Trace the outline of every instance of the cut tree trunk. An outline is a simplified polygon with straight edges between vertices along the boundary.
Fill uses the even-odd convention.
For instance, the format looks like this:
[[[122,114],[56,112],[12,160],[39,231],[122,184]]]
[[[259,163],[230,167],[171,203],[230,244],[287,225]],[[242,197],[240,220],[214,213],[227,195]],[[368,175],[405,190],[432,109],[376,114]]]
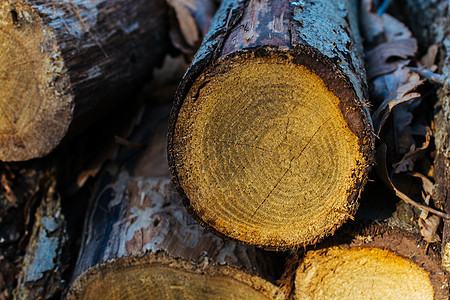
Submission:
[[[441,266],[438,253],[427,253],[426,244],[419,236],[394,227],[379,224],[358,228],[354,226],[338,233],[333,240],[338,241],[349,241],[344,243],[334,243],[316,250],[307,252],[305,256],[300,259],[294,273],[293,283],[294,289],[294,299],[422,299],[449,299],[448,282],[444,271]]]
[[[167,50],[169,42],[166,4],[164,0],[134,0],[94,1],[82,0],[66,1],[2,0],[0,6],[0,161],[21,161],[43,156],[56,147],[67,134],[77,134],[82,128],[91,124],[115,105],[119,101],[127,98],[134,87],[138,87],[151,72],[152,67],[161,61]]]
[[[429,2],[417,0],[404,0],[411,19],[410,26],[419,39],[425,42],[424,47],[428,47],[432,44],[437,44],[440,48],[441,55],[439,63],[440,67],[439,72],[448,80],[450,77],[450,3],[446,0]],[[443,208],[446,213],[450,213],[450,140],[449,136],[450,128],[450,85],[444,84],[438,89],[438,100],[435,105],[435,111],[434,122],[436,151],[434,165],[434,176],[435,184],[433,193],[433,197],[438,208]],[[444,219],[444,226],[442,244],[442,254],[443,264],[447,271],[450,272],[450,219]]]
[[[79,256],[68,295],[68,299],[113,299],[117,298],[136,299],[235,299],[239,298],[258,299],[284,298],[284,294],[275,286],[257,275],[268,276],[273,272],[269,261],[253,247],[233,244],[223,240],[206,231],[189,216],[172,184],[167,165],[166,150],[167,119],[170,107],[160,109],[151,108],[151,113],[144,115],[145,125],[141,126],[132,141],[150,141],[137,155],[129,156],[121,168],[113,162],[99,179],[87,217],[84,235]]]
[[[222,2],[208,33],[193,62],[179,86],[169,123],[168,154],[170,169],[177,188],[190,212],[201,224],[219,234],[241,242],[269,248],[280,249],[312,244],[329,235],[354,214],[358,205],[357,200],[371,165],[374,139],[370,118],[365,105],[366,87],[356,15],[356,1],[274,1],[228,0]]]

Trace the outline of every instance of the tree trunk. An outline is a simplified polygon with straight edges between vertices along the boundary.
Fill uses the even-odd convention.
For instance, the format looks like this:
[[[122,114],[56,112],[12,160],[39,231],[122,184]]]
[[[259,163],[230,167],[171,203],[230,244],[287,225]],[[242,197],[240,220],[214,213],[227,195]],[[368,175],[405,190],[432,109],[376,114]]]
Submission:
[[[133,87],[138,87],[151,72],[152,68],[161,61],[169,45],[166,2],[162,0],[145,1],[141,0],[90,1],[86,0],[63,1],[3,0],[0,5],[0,113],[0,161],[21,161],[46,155],[59,144],[63,136],[77,134],[82,128],[91,124],[115,105],[119,100],[129,97]]]
[[[378,224],[364,227],[354,226],[338,233],[328,245],[316,250],[310,251],[300,260],[293,279],[295,299],[320,299],[324,298],[337,299],[449,299],[448,282],[445,273],[440,264],[438,253],[427,253],[426,244],[420,237],[403,230],[390,226]]]
[[[372,159],[373,135],[370,117],[365,105],[366,85],[356,18],[356,1],[275,1],[230,0],[222,2],[209,31],[178,89],[169,123],[168,153],[170,169],[175,183],[189,211],[199,222],[217,233],[241,242],[271,248],[280,249],[312,244],[329,235],[355,213],[359,194],[365,182]]]
[[[99,179],[87,218],[84,235],[69,294],[67,299],[107,299],[121,297],[129,299],[178,299],[191,298],[195,299],[244,298],[258,299],[277,298],[284,298],[283,293],[276,287],[256,274],[266,276],[273,273],[269,261],[253,247],[236,245],[221,239],[205,231],[191,218],[182,205],[180,198],[174,189],[169,174],[166,158],[166,143],[168,107],[161,109],[152,108],[142,119],[147,120],[146,125],[141,125],[132,141],[150,141],[137,155],[127,156],[122,168],[118,164],[111,164]]]
[[[429,3],[425,1],[415,0],[405,0],[409,15],[411,19],[410,26],[419,39],[424,41],[424,47],[429,47],[433,43],[439,45],[441,54],[439,63],[440,67],[439,73],[450,79],[450,4],[446,0]],[[443,208],[446,213],[450,213],[450,140],[448,136],[450,129],[450,87],[445,84],[438,89],[438,100],[435,105],[435,114],[434,119],[436,151],[434,165],[434,174],[435,184],[433,193],[433,197],[439,208]],[[444,225],[442,245],[442,254],[443,264],[447,271],[450,272],[450,219],[444,219]]]

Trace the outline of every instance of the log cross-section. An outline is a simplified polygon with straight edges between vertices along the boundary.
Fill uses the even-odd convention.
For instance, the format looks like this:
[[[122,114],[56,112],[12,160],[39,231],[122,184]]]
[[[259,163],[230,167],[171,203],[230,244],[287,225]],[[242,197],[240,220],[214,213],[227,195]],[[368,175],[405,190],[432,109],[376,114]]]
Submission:
[[[373,148],[373,134],[370,118],[365,105],[366,86],[356,19],[356,1],[271,1],[229,0],[223,2],[200,49],[182,81],[176,94],[169,126],[168,151],[171,173],[188,209],[202,224],[220,234],[241,242],[271,248],[280,249],[312,244],[330,234],[356,212],[358,197],[370,167]]]

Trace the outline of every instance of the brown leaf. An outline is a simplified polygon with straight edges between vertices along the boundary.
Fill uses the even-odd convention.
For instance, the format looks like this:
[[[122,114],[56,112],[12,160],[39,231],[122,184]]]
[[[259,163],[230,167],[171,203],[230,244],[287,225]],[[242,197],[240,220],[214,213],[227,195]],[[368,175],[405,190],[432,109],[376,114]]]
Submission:
[[[432,215],[425,219],[419,218],[418,223],[421,228],[420,232],[426,242],[429,243],[437,242],[441,241],[440,237],[439,236],[436,232],[440,222],[440,217],[436,215]]]
[[[413,171],[414,166],[415,162],[423,153],[428,147],[431,139],[432,133],[430,128],[427,128],[427,133],[425,137],[426,139],[420,148],[416,148],[415,144],[411,144],[410,151],[404,155],[402,159],[397,163],[393,164],[394,169],[394,173],[398,174],[402,172]]]
[[[361,20],[363,32],[365,39],[370,44],[374,44],[378,40],[382,39],[384,36],[384,26],[382,18],[373,11],[373,6],[372,0],[363,0],[361,3]]]
[[[413,38],[411,31],[409,30],[407,26],[395,18],[390,15],[386,13],[384,13],[381,17],[381,18],[383,22],[384,34],[386,37],[386,41],[403,40]]]
[[[184,40],[189,46],[193,47],[199,41],[200,37],[200,33],[197,26],[196,21],[191,11],[192,9],[194,12],[197,7],[195,0],[167,0],[168,4],[174,9],[177,21],[178,21],[178,28],[181,32]]]
[[[450,215],[435,209],[418,203],[396,188],[389,177],[386,162],[386,156],[387,148],[386,144],[382,144],[377,147],[376,154],[376,169],[378,174],[383,182],[393,191],[394,191],[395,195],[405,202],[409,204],[417,207],[425,211],[430,212],[436,215],[446,219],[450,218]]]
[[[420,97],[420,94],[412,91],[416,89],[422,82],[421,80],[417,80],[413,79],[412,81],[407,83],[400,86],[395,90],[390,93],[390,94],[377,109],[372,116],[375,132],[378,136],[381,130],[381,129],[395,106],[416,99]]]
[[[421,58],[420,62],[422,66],[426,68],[431,70],[432,71],[436,71],[434,70],[438,67],[435,65],[436,58],[438,53],[439,47],[437,44],[432,44],[428,49],[426,54]]]
[[[367,59],[367,75],[369,80],[378,76],[384,75],[392,72],[396,70],[399,66],[395,61],[409,58],[414,56],[417,50],[417,41],[414,39],[406,39],[404,40],[395,40],[387,42],[380,44],[366,53]]]
[[[9,179],[5,173],[2,173],[0,177],[0,183],[3,190],[3,194],[6,199],[12,204],[14,204],[18,202],[18,199],[13,189],[12,188],[12,183]]]

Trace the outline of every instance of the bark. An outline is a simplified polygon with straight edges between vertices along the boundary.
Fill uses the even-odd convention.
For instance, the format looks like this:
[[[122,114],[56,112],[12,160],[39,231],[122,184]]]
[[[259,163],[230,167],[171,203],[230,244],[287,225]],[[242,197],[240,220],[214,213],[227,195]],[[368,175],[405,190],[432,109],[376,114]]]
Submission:
[[[66,231],[66,225],[64,216],[61,210],[61,200],[56,188],[56,183],[54,179],[49,178],[43,197],[35,215],[35,220],[22,265],[15,294],[15,299],[47,299],[59,297],[65,288],[66,284],[62,279],[62,275],[66,267],[65,262],[63,259],[64,251],[67,247],[68,237]]]
[[[270,261],[254,248],[236,245],[221,239],[205,231],[189,215],[181,204],[181,200],[173,187],[167,166],[165,145],[169,107],[151,108],[143,117],[144,123],[140,125],[130,140],[134,142],[149,141],[140,148],[127,148],[123,154],[127,159],[121,162],[111,163],[98,180],[87,216],[81,248],[67,299],[102,298],[124,296],[129,299],[155,298],[231,298],[235,297],[276,298],[284,298],[283,293],[270,283],[258,276],[267,276],[273,273]]]
[[[162,0],[145,1],[141,0],[129,1],[118,0],[112,1],[63,1],[7,0],[0,3],[0,62],[0,78],[2,82],[0,90],[0,124],[1,128],[0,143],[0,161],[21,161],[44,156],[56,147],[64,137],[75,135],[113,108],[117,103],[129,98],[135,88],[140,86],[151,73],[152,68],[161,61],[169,46],[167,11],[166,3]]]
[[[356,15],[356,1],[263,1],[233,0],[222,2],[209,31],[177,91],[169,123],[168,156],[172,177],[189,211],[201,224],[219,234],[244,243],[279,249],[312,244],[331,234],[356,211],[358,198],[372,161],[373,135],[370,117],[365,104],[366,86]]]
[[[438,251],[429,250],[427,254],[427,245],[419,236],[404,230],[381,223],[363,226],[359,225],[347,226],[328,241],[316,250],[308,251],[305,256],[291,263],[297,263],[292,281],[294,299],[347,298],[371,298],[432,299],[449,299],[448,280],[440,264]]]
[[[0,164],[1,189],[0,198],[0,299],[12,299],[14,290],[17,288],[19,275],[22,269],[22,265],[33,230],[36,210],[40,203],[44,201],[49,184],[49,177],[46,170],[45,162],[34,161],[33,163],[21,164]]]
[[[450,79],[450,6],[448,1],[435,1],[431,3],[415,0],[405,1],[411,20],[415,21],[410,23],[411,28],[418,38],[425,42],[424,47],[428,47],[432,44],[437,44],[440,48],[440,55],[438,63],[440,67],[438,72]],[[434,174],[435,184],[433,193],[433,197],[438,208],[443,208],[446,213],[450,213],[450,140],[448,134],[450,131],[450,86],[444,85],[438,89],[438,99],[435,105],[435,114],[434,118],[435,128],[435,139],[436,151],[434,165]],[[442,244],[442,254],[443,264],[447,271],[450,272],[450,220],[444,218],[444,224]]]

